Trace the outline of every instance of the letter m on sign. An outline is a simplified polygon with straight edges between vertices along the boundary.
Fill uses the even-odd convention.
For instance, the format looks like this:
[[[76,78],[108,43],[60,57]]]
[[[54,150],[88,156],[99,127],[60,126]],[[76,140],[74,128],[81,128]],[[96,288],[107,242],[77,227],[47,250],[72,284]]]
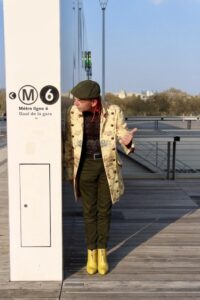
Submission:
[[[24,86],[20,89],[19,94],[19,98],[21,102],[28,105],[32,104],[36,101],[38,96],[38,92],[37,92],[36,88],[30,85],[25,85],[27,86]]]
[[[24,89],[22,91],[22,97],[24,101],[27,101],[31,99],[33,102],[34,98],[34,90],[32,87],[30,90]]]

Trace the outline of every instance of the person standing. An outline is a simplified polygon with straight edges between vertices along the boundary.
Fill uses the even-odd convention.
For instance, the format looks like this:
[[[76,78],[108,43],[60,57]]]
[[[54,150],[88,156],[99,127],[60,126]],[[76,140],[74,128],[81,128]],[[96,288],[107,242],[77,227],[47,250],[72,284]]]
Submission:
[[[82,198],[83,214],[85,229],[87,249],[87,260],[86,269],[88,274],[94,274],[97,272],[102,275],[106,274],[109,269],[107,258],[107,246],[109,235],[112,205],[117,202],[124,191],[124,187],[121,172],[121,168],[122,164],[117,152],[117,141],[120,143],[125,153],[128,154],[134,151],[133,136],[137,129],[129,130],[125,122],[123,113],[119,106],[101,102],[100,87],[97,82],[90,80],[85,80],[78,83],[70,92],[74,97],[74,104],[68,109],[66,117],[66,129],[65,152],[67,179],[73,183],[76,201],[80,197]]]

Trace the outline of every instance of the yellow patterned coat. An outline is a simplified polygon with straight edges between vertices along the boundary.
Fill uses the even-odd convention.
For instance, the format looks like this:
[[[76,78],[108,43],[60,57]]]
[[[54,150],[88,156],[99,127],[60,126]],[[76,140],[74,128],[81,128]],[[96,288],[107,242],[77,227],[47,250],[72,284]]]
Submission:
[[[120,142],[120,138],[124,136],[129,131],[125,122],[123,113],[118,105],[104,104],[103,105],[100,122],[100,142],[102,154],[103,161],[106,173],[111,195],[112,203],[117,202],[124,191],[124,186],[121,171],[122,164],[117,152],[116,145],[117,147],[117,141]],[[83,114],[79,111],[75,105],[73,105],[68,109],[66,119],[66,128],[65,151],[65,159],[67,175],[67,180],[73,180],[74,186],[75,198],[78,199],[77,177],[77,173],[80,161],[82,148],[83,136]],[[123,149],[126,154],[130,154],[130,149],[121,144]]]

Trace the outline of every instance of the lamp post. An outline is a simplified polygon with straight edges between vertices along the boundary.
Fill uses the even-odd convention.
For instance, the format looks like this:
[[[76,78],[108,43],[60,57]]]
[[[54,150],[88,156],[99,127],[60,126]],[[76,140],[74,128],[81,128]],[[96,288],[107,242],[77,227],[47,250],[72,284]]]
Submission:
[[[75,51],[76,47],[75,49],[76,42],[75,38],[76,34],[76,30],[75,26],[76,22],[75,17],[75,0],[73,2],[72,9],[73,9],[74,25],[74,34],[73,49],[73,74],[72,76],[73,88],[75,84],[75,73],[76,57]]]
[[[81,46],[82,38],[81,21],[81,16],[82,4],[82,0],[78,0],[78,48],[77,46],[78,54],[78,60],[77,58],[78,62],[78,81],[80,81],[80,72],[81,56],[81,50],[82,44]]]
[[[109,0],[99,0],[100,5],[102,10],[102,98],[104,101],[105,97],[105,12],[108,1]]]

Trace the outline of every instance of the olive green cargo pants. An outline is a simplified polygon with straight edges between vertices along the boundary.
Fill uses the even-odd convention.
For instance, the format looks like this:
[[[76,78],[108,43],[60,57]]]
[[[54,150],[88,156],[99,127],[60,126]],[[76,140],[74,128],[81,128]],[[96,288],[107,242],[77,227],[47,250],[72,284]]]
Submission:
[[[79,189],[81,194],[83,206],[83,214],[85,226],[86,240],[87,248],[92,250],[95,249],[107,248],[107,244],[109,236],[111,213],[112,203],[107,179],[102,159],[92,160],[94,159],[85,159],[81,164],[79,171]]]

